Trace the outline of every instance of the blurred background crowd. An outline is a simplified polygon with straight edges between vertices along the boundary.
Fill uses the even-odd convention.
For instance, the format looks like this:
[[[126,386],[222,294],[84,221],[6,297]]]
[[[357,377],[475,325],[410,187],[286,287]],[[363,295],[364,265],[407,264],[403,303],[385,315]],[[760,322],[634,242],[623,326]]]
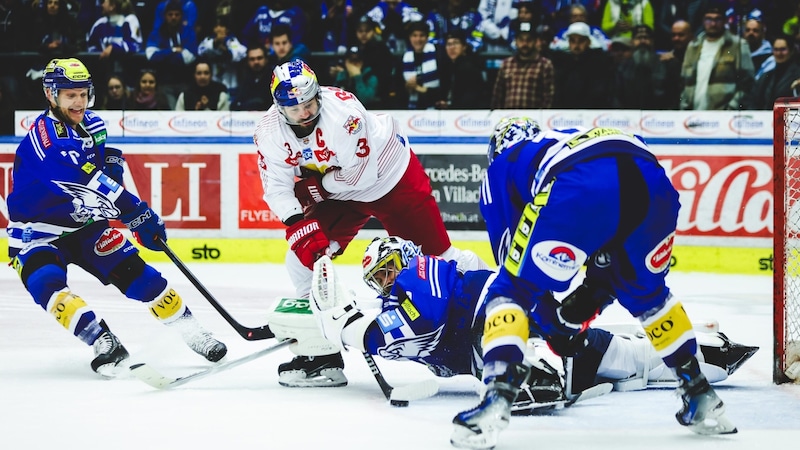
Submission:
[[[78,57],[91,69],[98,97],[94,109],[139,110],[265,110],[272,104],[268,82],[274,66],[295,58],[306,59],[324,85],[335,85],[355,93],[369,109],[526,109],[769,110],[777,97],[797,96],[800,82],[800,0],[389,0],[0,0],[0,134],[13,134],[13,111],[45,108],[41,87],[42,68],[53,57]]]

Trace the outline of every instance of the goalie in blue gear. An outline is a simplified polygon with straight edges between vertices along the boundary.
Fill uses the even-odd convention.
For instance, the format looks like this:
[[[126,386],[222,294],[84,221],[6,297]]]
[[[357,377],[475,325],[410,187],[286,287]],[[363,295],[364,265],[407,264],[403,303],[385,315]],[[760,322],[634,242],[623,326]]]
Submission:
[[[112,284],[127,297],[143,303],[156,319],[176,329],[190,348],[210,361],[219,361],[226,354],[226,347],[203,329],[177,294],[158,271],[143,261],[137,248],[118,230],[110,226],[109,219],[118,219],[126,225],[141,244],[152,250],[160,250],[158,239],[167,240],[164,222],[148,205],[123,187],[124,159],[120,150],[106,147],[107,130],[102,119],[89,109],[94,101],[94,88],[89,71],[79,59],[51,59],[43,72],[43,91],[50,107],[37,118],[16,150],[13,174],[13,188],[7,199],[9,222],[7,229],[9,256],[25,287],[36,302],[74,336],[93,347],[95,356],[90,367],[101,375],[114,376],[129,356],[126,349],[87,303],[69,288],[67,281],[67,266],[72,263],[82,268],[106,285]]]
[[[488,288],[483,353],[487,393],[479,405],[455,416],[451,443],[457,447],[489,448],[495,444],[499,432],[507,426],[511,404],[519,391],[523,359],[531,322],[539,329],[555,351],[566,357],[581,350],[585,342],[587,324],[614,298],[640,321],[657,353],[676,374],[683,406],[676,415],[678,422],[699,434],[735,433],[737,428],[726,418],[724,404],[702,374],[696,357],[697,343],[691,322],[678,298],[673,297],[665,283],[680,206],[678,195],[662,167],[640,137],[612,128],[545,130],[532,120],[523,118],[503,118],[496,126],[489,143],[489,166],[481,187],[481,210],[500,271]],[[595,294],[561,303],[552,294],[565,291],[582,266],[588,262],[584,287]]]

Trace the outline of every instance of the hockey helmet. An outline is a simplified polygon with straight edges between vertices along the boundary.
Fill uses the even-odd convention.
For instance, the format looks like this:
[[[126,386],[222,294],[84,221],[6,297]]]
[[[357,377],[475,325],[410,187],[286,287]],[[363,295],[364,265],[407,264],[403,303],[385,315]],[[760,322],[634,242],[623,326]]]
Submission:
[[[494,159],[504,151],[525,140],[531,140],[541,132],[541,128],[537,122],[530,118],[522,116],[523,117],[505,117],[498,122],[495,127],[490,138],[488,153],[488,160],[490,165]]]
[[[58,98],[58,89],[79,89],[84,88],[88,89],[88,107],[93,107],[95,96],[95,92],[91,76],[86,66],[79,60],[75,58],[68,58],[66,59],[52,59],[46,66],[43,75],[43,89],[50,89],[54,98]]]
[[[274,101],[279,111],[284,117],[288,124],[297,124],[289,119],[283,108],[301,104],[316,98],[319,100],[321,89],[316,76],[312,69],[302,60],[296,59],[277,66],[273,71],[270,87]],[[314,120],[319,114],[322,105],[319,105],[317,115],[308,120]]]
[[[369,287],[382,295],[388,295],[391,290],[393,283],[387,285],[387,275],[391,272],[397,273],[406,267],[415,256],[422,255],[420,247],[409,241],[398,237],[391,236],[382,238],[376,238],[367,246],[362,263],[364,280]]]

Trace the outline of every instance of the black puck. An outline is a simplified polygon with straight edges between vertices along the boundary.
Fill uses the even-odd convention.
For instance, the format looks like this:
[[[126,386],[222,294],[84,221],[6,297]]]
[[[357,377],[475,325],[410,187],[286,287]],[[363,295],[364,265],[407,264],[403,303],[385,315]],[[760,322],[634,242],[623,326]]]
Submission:
[[[405,400],[390,400],[390,404],[393,406],[398,407],[406,407],[409,405],[409,401]]]

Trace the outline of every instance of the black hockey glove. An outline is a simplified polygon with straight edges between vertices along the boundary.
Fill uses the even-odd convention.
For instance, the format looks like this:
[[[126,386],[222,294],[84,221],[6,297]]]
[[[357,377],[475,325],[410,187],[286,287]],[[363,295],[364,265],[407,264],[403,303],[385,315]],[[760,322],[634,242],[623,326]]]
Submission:
[[[130,230],[138,242],[145,247],[154,251],[163,251],[156,241],[159,237],[165,241],[167,238],[165,225],[162,219],[148,206],[146,202],[141,201],[134,211],[119,216],[119,220],[123,222]]]
[[[123,184],[124,164],[125,159],[122,155],[122,151],[116,148],[106,147],[105,150],[105,161],[103,171],[104,174],[111,178],[116,182],[121,185]]]

